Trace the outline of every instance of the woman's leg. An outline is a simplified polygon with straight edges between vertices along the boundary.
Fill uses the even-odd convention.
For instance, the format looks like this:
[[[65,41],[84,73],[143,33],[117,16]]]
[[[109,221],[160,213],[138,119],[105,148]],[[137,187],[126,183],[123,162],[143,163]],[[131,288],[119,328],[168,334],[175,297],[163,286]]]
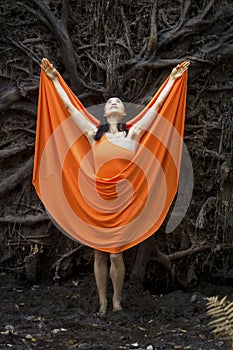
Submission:
[[[107,264],[107,254],[101,251],[95,250],[94,251],[94,271],[97,288],[99,297],[99,305],[100,303],[99,313],[103,315],[106,313],[107,307],[107,294],[106,296],[107,288],[108,267]]]
[[[123,254],[121,253],[117,253],[119,254],[110,254],[111,265],[110,270],[110,276],[112,280],[113,286],[113,309],[114,311],[118,311],[122,309],[121,302],[121,296],[123,283],[124,279],[125,269],[123,258]]]

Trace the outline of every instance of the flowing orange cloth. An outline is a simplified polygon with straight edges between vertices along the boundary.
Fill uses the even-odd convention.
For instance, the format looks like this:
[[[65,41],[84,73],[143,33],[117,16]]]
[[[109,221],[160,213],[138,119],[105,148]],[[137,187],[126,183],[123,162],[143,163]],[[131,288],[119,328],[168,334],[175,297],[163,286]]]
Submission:
[[[63,233],[67,234],[72,238],[96,249],[108,252],[121,252],[141,242],[158,230],[164,220],[177,191],[182,148],[186,102],[187,71],[177,79],[149,130],[145,130],[140,140],[135,153],[121,146],[115,144],[105,135],[91,147],[89,141],[69,115],[56,91],[52,81],[42,71],[41,75],[39,97],[35,155],[34,162],[33,183],[37,193],[51,218]],[[74,106],[95,126],[99,126],[99,121],[88,112],[59,75],[59,81]],[[128,123],[129,128],[144,116],[148,109],[152,106],[167,83],[168,78],[143,111]]]

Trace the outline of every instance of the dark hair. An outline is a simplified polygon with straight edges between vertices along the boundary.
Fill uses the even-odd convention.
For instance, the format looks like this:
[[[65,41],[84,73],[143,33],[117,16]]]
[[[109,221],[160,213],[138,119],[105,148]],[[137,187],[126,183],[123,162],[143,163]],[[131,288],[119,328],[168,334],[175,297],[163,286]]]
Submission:
[[[109,124],[107,123],[105,124],[101,124],[98,129],[94,138],[95,141],[99,141],[104,134],[109,131]],[[118,132],[119,131],[124,131],[126,132],[126,136],[125,134],[126,137],[128,133],[128,129],[125,123],[117,123]]]

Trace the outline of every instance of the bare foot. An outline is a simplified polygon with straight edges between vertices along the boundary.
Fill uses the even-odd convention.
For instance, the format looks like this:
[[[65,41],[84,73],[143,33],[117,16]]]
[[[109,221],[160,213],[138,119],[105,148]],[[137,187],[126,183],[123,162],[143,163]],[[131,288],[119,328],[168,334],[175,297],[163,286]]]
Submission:
[[[116,312],[122,310],[122,306],[120,301],[118,300],[113,300],[113,311]]]
[[[101,303],[100,304],[99,312],[98,312],[101,317],[102,315],[102,317],[106,315],[107,307],[107,300],[106,300]]]

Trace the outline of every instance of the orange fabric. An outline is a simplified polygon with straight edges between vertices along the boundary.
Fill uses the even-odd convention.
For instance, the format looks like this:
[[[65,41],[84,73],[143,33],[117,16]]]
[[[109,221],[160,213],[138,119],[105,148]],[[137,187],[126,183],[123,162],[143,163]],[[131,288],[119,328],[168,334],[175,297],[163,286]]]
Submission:
[[[182,148],[186,101],[186,93],[187,71],[175,83],[149,130],[145,130],[135,153],[128,150],[109,141],[105,135],[91,147],[89,142],[69,115],[59,97],[53,84],[41,71],[35,156],[34,162],[33,183],[38,195],[45,206],[49,214],[61,231],[67,234],[72,238],[94,248],[108,252],[121,252],[141,242],[158,230],[165,218],[177,190]],[[97,126],[99,121],[88,112],[66,84],[60,75],[60,82],[74,106],[80,110],[87,119]],[[129,127],[139,120],[154,103],[167,82],[167,80],[142,112],[128,123]]]

